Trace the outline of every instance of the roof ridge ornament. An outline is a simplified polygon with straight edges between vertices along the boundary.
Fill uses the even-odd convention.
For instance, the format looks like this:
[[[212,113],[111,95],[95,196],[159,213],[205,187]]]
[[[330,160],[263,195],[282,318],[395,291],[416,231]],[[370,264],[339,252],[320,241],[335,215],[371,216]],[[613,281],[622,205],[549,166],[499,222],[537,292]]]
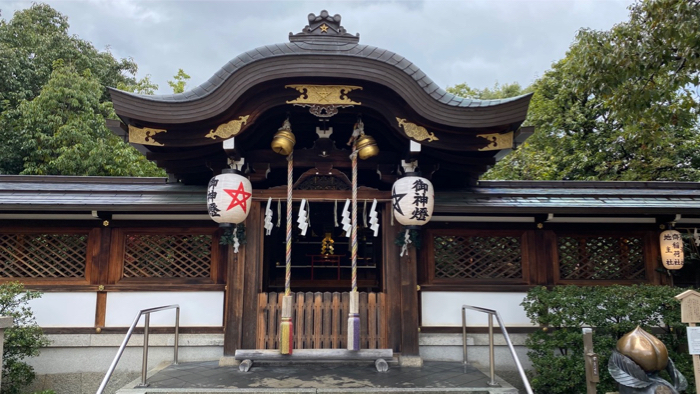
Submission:
[[[332,16],[324,9],[317,17],[313,12],[308,15],[309,24],[304,27],[301,33],[294,34],[290,32],[289,37],[290,42],[298,42],[296,41],[309,42],[320,41],[325,42],[330,41],[346,43],[359,43],[359,32],[354,36],[348,33],[343,26],[340,25],[341,17],[338,13]]]

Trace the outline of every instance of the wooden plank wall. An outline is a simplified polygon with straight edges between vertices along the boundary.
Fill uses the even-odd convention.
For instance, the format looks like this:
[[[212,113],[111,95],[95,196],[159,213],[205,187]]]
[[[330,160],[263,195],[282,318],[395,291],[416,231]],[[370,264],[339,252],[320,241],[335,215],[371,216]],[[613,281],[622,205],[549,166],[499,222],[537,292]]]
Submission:
[[[349,292],[330,292],[291,293],[294,300],[292,321],[294,329],[293,338],[295,349],[335,349],[346,348],[349,300]],[[385,293],[360,292],[360,304],[361,348],[366,349],[387,348],[385,309]],[[259,293],[258,304],[257,338],[256,349],[277,349],[278,345],[282,298],[284,293]]]

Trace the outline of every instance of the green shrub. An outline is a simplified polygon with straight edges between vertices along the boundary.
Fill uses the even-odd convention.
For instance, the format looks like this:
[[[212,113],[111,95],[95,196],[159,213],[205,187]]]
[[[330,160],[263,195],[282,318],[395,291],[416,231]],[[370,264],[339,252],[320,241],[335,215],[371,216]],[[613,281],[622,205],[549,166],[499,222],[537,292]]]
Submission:
[[[582,327],[593,327],[594,350],[599,356],[600,382],[597,387],[597,393],[617,392],[617,385],[607,371],[608,359],[618,339],[638,325],[664,342],[677,367],[689,381],[688,393],[695,392],[692,368],[692,357],[688,355],[685,325],[680,322],[680,303],[673,297],[686,289],[663,286],[641,285],[627,286],[616,285],[612,286],[559,286],[549,289],[542,287],[532,288],[522,304],[532,322],[547,328],[531,333],[527,340],[528,354],[534,366],[531,382],[534,392],[552,394],[571,394],[586,393],[585,370],[583,352]]]
[[[28,305],[28,301],[41,297],[41,293],[25,290],[22,284],[15,282],[11,282],[0,285],[0,316],[13,316],[15,325],[5,330],[5,338],[3,354],[2,383],[1,394],[19,394],[21,390],[32,382],[35,377],[34,369],[23,361],[27,357],[38,356],[40,348],[50,343],[36,322],[32,312]]]

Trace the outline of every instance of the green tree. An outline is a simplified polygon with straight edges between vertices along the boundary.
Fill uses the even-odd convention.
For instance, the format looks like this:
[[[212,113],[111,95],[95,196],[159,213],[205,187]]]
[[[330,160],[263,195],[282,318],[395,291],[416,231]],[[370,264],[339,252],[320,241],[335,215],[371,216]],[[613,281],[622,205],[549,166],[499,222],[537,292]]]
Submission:
[[[157,86],[151,83],[149,75],[138,82],[134,77],[138,67],[132,59],[116,59],[107,51],[99,51],[89,42],[68,34],[68,19],[46,4],[34,4],[27,9],[16,12],[10,21],[0,20],[0,139],[4,146],[0,161],[0,174],[120,175],[165,175],[135,150],[110,133],[104,125],[104,118],[116,118],[105,86],[117,86],[139,93],[152,93]]]
[[[12,316],[14,321],[13,326],[5,330],[5,341],[3,351],[2,382],[2,394],[17,394],[34,380],[35,374],[33,368],[24,362],[24,358],[37,356],[41,347],[47,346],[49,342],[36,322],[33,313],[27,304],[31,300],[41,297],[41,293],[25,290],[22,284],[15,282],[11,282],[0,285],[0,316]]]
[[[609,31],[580,30],[565,58],[555,63],[534,85],[534,92],[527,124],[535,126],[535,134],[521,147],[506,157],[485,175],[485,179],[596,180],[625,180],[640,181],[657,180],[700,181],[700,157],[698,153],[700,138],[698,86],[700,82],[700,2],[696,0],[641,0],[630,7],[630,20],[615,26]]]
[[[448,92],[462,97],[484,100],[500,99],[518,96],[532,92],[532,87],[522,88],[520,84],[516,82],[502,85],[496,82],[493,88],[476,89],[469,87],[465,82],[446,89]]]
[[[133,148],[127,145],[107,129],[105,123],[105,117],[116,117],[110,102],[100,102],[101,85],[88,69],[80,73],[71,65],[66,65],[58,60],[48,82],[34,100],[21,102],[17,109],[8,111],[7,122],[15,132],[6,136],[5,143],[9,161],[16,162],[21,159],[21,167],[17,173],[28,175],[54,175],[61,174],[117,176],[155,176],[162,175],[162,171]]]
[[[34,4],[30,7],[16,12],[10,21],[0,20],[0,102],[4,102],[0,110],[16,107],[23,100],[31,100],[39,93],[50,77],[53,63],[60,59],[71,64],[80,72],[89,69],[100,82],[101,101],[108,101],[109,97],[105,86],[117,86],[121,83],[128,85],[137,83],[134,77],[138,65],[131,59],[115,59],[109,51],[99,51],[89,42],[68,33],[68,18],[46,4]]]
[[[117,89],[133,93],[149,95],[153,95],[158,88],[158,84],[153,83],[150,78],[151,76],[149,73],[148,75],[132,84],[121,82],[117,84]]]
[[[173,77],[175,81],[168,81],[168,83],[171,87],[173,89],[173,93],[182,93],[185,91],[185,87],[187,82],[191,77],[182,70],[184,69],[179,69],[177,74]]]

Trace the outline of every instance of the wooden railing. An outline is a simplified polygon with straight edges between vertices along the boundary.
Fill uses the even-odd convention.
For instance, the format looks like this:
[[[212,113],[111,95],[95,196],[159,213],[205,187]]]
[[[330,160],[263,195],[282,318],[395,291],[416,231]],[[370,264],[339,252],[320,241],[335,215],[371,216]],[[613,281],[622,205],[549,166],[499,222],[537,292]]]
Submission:
[[[333,349],[346,348],[349,300],[349,293],[329,292],[292,293],[294,301],[293,310],[293,340],[295,349]],[[360,299],[361,349],[368,349],[386,348],[387,344],[386,338],[385,293],[360,292]],[[278,349],[280,317],[283,293],[259,293],[258,312],[257,349]]]

